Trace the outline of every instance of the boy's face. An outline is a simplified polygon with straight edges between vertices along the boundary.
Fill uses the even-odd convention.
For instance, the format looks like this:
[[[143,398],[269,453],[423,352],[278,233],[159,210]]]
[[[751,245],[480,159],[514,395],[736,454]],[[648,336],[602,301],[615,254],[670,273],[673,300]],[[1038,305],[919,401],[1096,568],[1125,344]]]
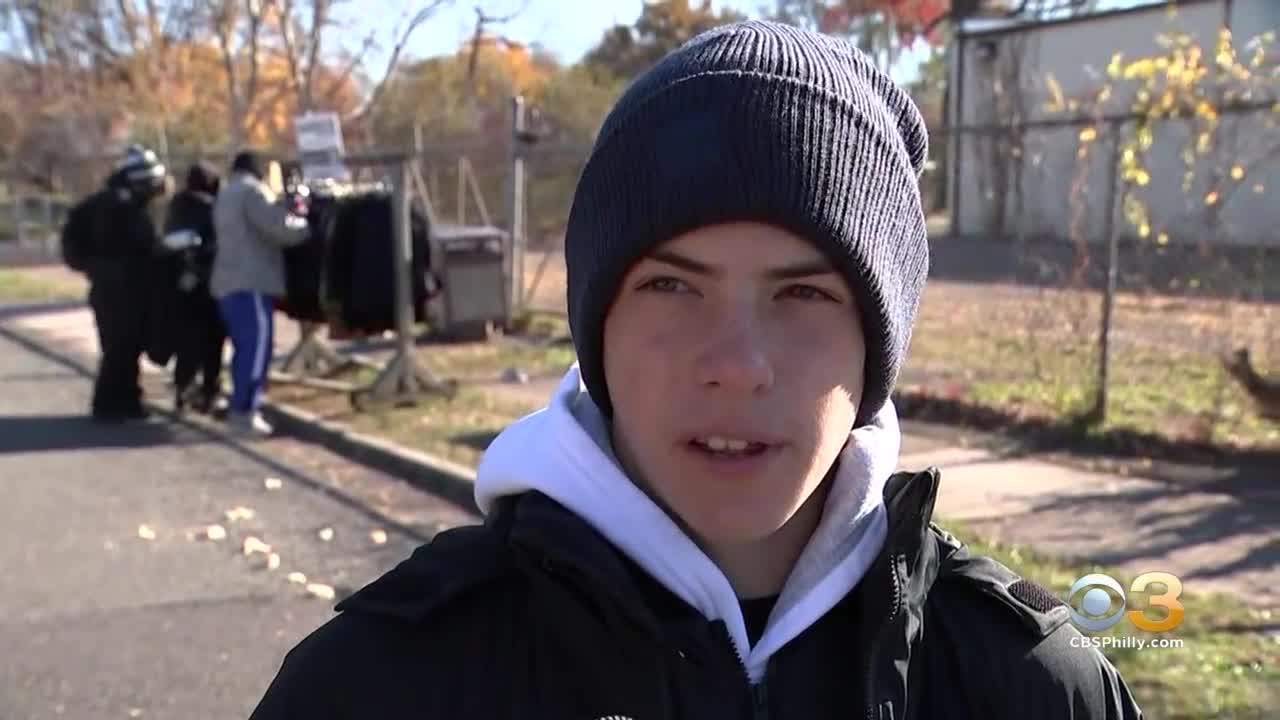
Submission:
[[[606,379],[614,408],[613,437],[615,449],[631,477],[676,516],[704,547],[763,541],[789,521],[817,489],[849,437],[862,393],[866,347],[851,289],[812,244],[786,231],[758,223],[733,223],[702,228],[669,241],[631,268],[605,321],[603,346]]]

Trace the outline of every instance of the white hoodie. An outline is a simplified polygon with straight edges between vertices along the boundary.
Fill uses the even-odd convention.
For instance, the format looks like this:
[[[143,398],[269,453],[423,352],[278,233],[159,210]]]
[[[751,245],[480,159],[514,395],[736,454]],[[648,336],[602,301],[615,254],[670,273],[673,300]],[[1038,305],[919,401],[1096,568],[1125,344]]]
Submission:
[[[871,425],[853,431],[842,455],[820,522],[783,588],[762,636],[753,648],[749,645],[741,606],[726,576],[662,509],[628,479],[612,450],[607,422],[588,394],[576,365],[565,376],[548,406],[510,425],[491,444],[478,467],[475,496],[479,509],[487,515],[498,498],[536,489],[587,521],[617,548],[709,620],[723,620],[753,683],[761,681],[769,657],[823,616],[857,584],[881,550],[888,530],[882,489],[897,465],[901,437],[893,404],[888,402]]]

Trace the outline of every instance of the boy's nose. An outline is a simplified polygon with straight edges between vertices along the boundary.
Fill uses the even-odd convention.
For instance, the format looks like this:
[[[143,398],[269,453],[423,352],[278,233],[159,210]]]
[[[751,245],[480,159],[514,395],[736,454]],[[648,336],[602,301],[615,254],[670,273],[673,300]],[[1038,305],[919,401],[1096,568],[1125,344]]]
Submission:
[[[710,332],[706,343],[696,357],[695,377],[699,385],[740,392],[753,393],[770,387],[774,380],[772,364],[766,351],[765,340],[759,328],[749,321],[722,324]]]

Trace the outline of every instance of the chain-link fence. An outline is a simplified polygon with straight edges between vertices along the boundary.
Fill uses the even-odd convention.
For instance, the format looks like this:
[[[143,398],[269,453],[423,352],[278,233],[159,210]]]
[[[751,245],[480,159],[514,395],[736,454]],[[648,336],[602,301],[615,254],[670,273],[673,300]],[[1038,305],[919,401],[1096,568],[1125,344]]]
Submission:
[[[1223,118],[1209,147],[1189,119],[1120,116],[1056,119],[1025,123],[961,126],[945,134],[954,147],[949,189],[951,233],[934,243],[933,283],[927,292],[905,381],[922,392],[947,394],[1025,414],[1097,420],[1104,409],[1106,425],[1176,439],[1254,447],[1280,445],[1280,426],[1263,416],[1278,411],[1276,395],[1259,391],[1280,364],[1280,239],[1266,189],[1280,187],[1280,140],[1271,125],[1272,101],[1219,108]]]

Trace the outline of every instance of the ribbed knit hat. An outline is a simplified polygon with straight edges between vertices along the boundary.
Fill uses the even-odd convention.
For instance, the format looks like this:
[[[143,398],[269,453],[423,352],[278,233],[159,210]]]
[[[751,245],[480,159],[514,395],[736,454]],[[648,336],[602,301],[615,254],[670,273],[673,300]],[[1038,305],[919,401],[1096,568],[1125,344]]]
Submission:
[[[774,22],[748,21],[715,28],[692,39],[634,80],[607,116],[576,188],[565,239],[569,321],[585,386],[606,417],[613,415],[603,366],[603,325],[621,281],[632,265],[664,242],[701,227],[733,221],[756,221],[786,229],[814,243],[844,275],[857,300],[867,345],[865,383],[856,424],[866,424],[889,398],[905,354],[928,267],[928,249],[918,183],[928,149],[924,121],[909,96],[850,42]]]

